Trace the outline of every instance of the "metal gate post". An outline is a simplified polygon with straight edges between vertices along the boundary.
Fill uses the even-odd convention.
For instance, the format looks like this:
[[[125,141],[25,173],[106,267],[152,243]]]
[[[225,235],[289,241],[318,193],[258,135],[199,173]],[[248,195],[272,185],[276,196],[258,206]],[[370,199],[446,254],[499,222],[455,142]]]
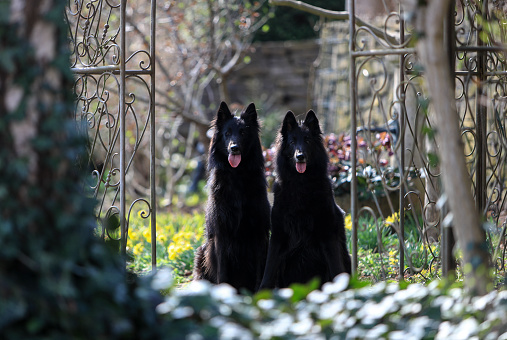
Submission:
[[[356,101],[356,60],[353,53],[355,50],[355,43],[354,39],[355,35],[355,0],[348,0],[349,26],[349,45],[350,67],[349,73],[350,85],[350,98],[351,134],[351,210],[352,232],[351,248],[352,256],[352,275],[357,275],[358,261],[358,251],[357,247],[358,241],[358,233],[357,229],[358,225],[357,220],[357,214],[358,210],[357,205],[357,190],[356,161],[356,155],[357,141],[355,137],[357,124],[356,110],[357,106]]]
[[[120,6],[120,77],[119,100],[120,124],[120,210],[121,246],[121,253],[126,261],[126,246],[127,242],[126,223],[126,198],[125,196],[126,192],[125,188],[126,172],[125,150],[126,150],[125,140],[126,126],[125,122],[126,114],[126,106],[125,102],[126,96],[126,92],[125,88],[126,84],[126,67],[125,63],[126,59],[126,39],[125,35],[126,13],[126,0],[122,0]]]
[[[155,104],[155,67],[156,19],[156,0],[151,0],[151,15],[150,38],[150,62],[151,66],[150,75],[151,85],[150,83],[151,92],[150,94],[151,98],[150,113],[149,111],[150,119],[150,188],[151,214],[150,218],[152,255],[152,271],[156,271],[157,265],[156,238],[157,234],[156,229],[156,213],[157,209],[156,192],[155,170],[156,164],[155,160],[156,144],[156,127]]]
[[[400,150],[401,148],[399,167],[400,184],[399,193],[399,225],[400,229],[399,238],[399,265],[398,280],[404,280],[405,258],[405,251],[404,246],[405,240],[404,236],[405,230],[404,201],[406,190],[403,182],[401,183],[405,177],[404,173],[405,169],[405,132],[399,135]],[[400,62],[399,73],[400,80],[399,81],[400,98],[402,102],[400,106],[399,118],[399,122],[402,131],[404,131],[406,110],[405,107],[405,77],[404,70],[405,54],[400,54],[399,61]],[[400,19],[400,43],[402,46],[405,42],[405,37],[404,32],[405,28],[403,19]],[[400,14],[400,18],[403,18],[403,10],[401,3],[400,3],[399,8]]]
[[[484,85],[487,80],[486,71],[486,52],[481,48],[485,45],[480,36],[482,30],[482,26],[478,24],[477,31],[477,78],[476,101],[476,152],[475,191],[476,207],[481,214],[483,213],[486,202],[487,191],[486,182],[486,156],[487,118],[487,106],[484,104],[487,90]],[[481,9],[482,15],[487,15],[488,1],[485,0]]]

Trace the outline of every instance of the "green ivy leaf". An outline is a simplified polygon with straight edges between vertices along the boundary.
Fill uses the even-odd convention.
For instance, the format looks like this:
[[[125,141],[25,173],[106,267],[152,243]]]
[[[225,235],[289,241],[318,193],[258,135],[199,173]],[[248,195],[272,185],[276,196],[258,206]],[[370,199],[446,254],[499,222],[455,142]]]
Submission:
[[[298,302],[306,298],[308,294],[314,290],[319,288],[320,283],[320,279],[316,277],[310,281],[306,284],[295,283],[290,286],[290,287],[293,291],[294,292],[290,300],[294,303]]]

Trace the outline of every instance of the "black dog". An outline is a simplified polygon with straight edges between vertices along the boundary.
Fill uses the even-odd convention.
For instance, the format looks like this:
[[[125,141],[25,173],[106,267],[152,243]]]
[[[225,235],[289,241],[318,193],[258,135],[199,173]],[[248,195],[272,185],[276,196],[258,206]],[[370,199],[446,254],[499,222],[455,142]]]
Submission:
[[[272,232],[264,276],[260,288],[286,287],[293,283],[305,283],[317,276],[322,283],[332,280],[337,275],[343,272],[351,273],[351,262],[346,243],[343,212],[335,203],[331,183],[327,173],[328,157],[323,142],[318,120],[314,112],[310,110],[303,124],[298,124],[292,112],[287,113],[277,137],[276,158],[276,179],[274,187],[274,203],[271,216]]]
[[[267,196],[264,162],[259,135],[259,125],[254,104],[249,105],[240,117],[234,117],[225,103],[222,101],[213,125],[215,131],[210,144],[208,164],[209,178],[208,182],[209,194],[206,211],[206,242],[196,250],[194,273],[194,279],[204,279],[214,283],[227,283],[238,289],[245,288],[253,292],[257,290],[263,275],[269,241],[270,217],[270,208]]]

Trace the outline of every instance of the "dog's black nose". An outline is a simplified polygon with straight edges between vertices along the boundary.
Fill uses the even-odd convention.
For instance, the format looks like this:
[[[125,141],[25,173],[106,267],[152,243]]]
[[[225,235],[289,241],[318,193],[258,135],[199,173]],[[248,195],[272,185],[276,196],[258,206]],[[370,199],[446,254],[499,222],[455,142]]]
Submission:
[[[238,152],[240,151],[238,145],[234,144],[231,144],[230,147],[230,151],[234,153]]]
[[[295,154],[297,161],[305,161],[305,155],[300,151],[296,151],[296,156]]]

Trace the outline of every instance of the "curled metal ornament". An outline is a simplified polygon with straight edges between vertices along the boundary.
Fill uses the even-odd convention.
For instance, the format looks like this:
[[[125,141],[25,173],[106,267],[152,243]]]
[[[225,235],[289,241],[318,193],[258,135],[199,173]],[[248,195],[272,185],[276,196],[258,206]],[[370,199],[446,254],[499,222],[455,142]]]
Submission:
[[[151,62],[151,58],[149,52],[144,50],[139,50],[135,52],[132,55],[127,58],[126,63],[128,66],[131,61],[137,61],[139,69],[142,70],[147,70],[151,68],[152,67]]]
[[[145,209],[143,209],[139,210],[139,215],[142,219],[146,219],[151,216],[152,209],[149,201],[143,198],[138,198],[132,202],[130,206],[127,214],[126,233],[126,237],[128,241],[128,239],[130,223],[130,219],[133,211],[134,211],[134,208],[139,209],[137,206],[141,205],[145,205]]]

